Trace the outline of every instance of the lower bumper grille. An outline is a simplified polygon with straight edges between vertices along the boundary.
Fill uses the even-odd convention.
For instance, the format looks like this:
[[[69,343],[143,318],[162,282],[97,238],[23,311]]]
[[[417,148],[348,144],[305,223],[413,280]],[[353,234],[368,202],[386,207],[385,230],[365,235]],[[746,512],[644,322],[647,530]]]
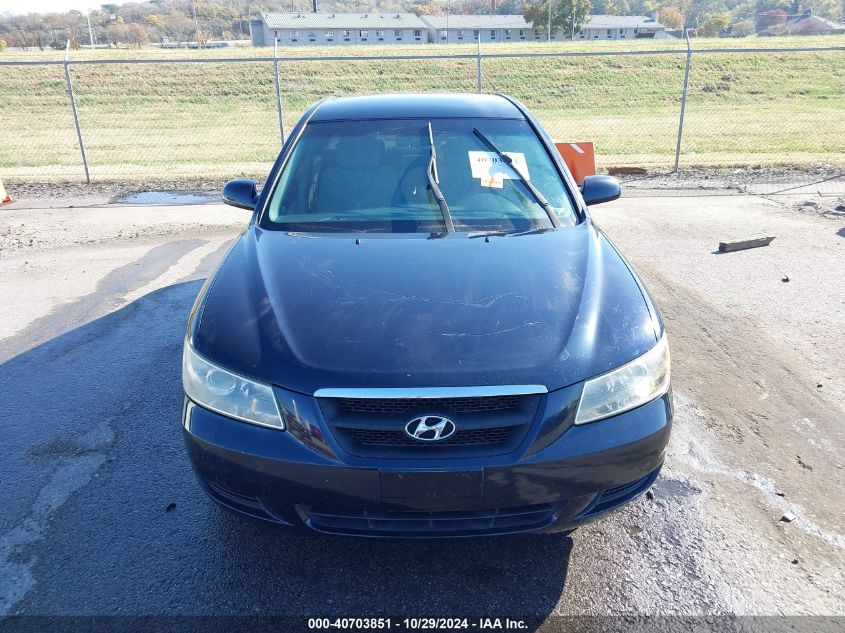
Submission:
[[[415,537],[436,536],[468,536],[511,533],[541,529],[554,521],[555,504],[543,504],[523,507],[473,511],[430,512],[419,511],[371,512],[366,511],[341,513],[326,510],[312,509],[304,511],[307,525],[319,531],[344,535]]]
[[[643,477],[630,483],[606,490],[597,496],[595,500],[583,511],[578,516],[579,519],[594,516],[617,508],[627,503],[648,490],[654,482],[659,474],[660,468],[654,469],[654,471]]]

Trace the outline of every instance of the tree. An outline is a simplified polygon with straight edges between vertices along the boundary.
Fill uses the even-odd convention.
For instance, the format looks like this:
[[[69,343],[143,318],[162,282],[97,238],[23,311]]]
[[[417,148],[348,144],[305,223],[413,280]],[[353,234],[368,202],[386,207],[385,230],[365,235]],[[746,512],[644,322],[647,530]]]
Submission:
[[[805,0],[802,4],[802,12],[808,9],[812,10],[813,14],[839,21],[845,21],[845,2],[837,2],[837,0]]]
[[[735,22],[729,27],[731,37],[747,37],[755,34],[755,24],[753,20],[748,19]]]
[[[630,14],[631,8],[627,0],[605,0],[605,5],[603,13],[609,15],[618,15],[618,16]]]
[[[165,34],[173,41],[180,42],[192,40],[195,33],[195,24],[193,20],[185,15],[173,11],[165,20]]]
[[[159,41],[164,33],[166,32],[165,23],[161,16],[154,14],[150,14],[144,19],[144,23],[147,27],[148,36],[152,39]]]
[[[10,46],[16,47],[26,51],[33,45],[33,38],[29,36],[29,34],[24,31],[18,29],[18,30],[11,31],[3,36]]]
[[[788,15],[783,9],[778,8],[776,9],[772,9],[758,13],[756,21],[756,28],[757,32],[760,32],[770,28],[778,26],[783,24],[787,21]]]
[[[7,47],[7,43],[5,40],[5,39],[0,38],[0,52],[2,52]]]
[[[699,37],[717,37],[727,28],[730,23],[730,15],[726,12],[718,12],[710,15],[705,22],[698,27],[697,33]]]
[[[670,5],[665,5],[660,7],[658,14],[658,19],[661,24],[670,28],[677,29],[682,29],[684,26],[684,16],[678,7]]]
[[[110,43],[116,48],[119,43],[127,42],[129,35],[129,26],[121,22],[116,22],[109,25],[106,30],[107,36]]]
[[[549,9],[549,2],[552,1],[551,14],[551,22],[552,34],[559,30],[566,36],[580,32],[582,26],[590,12],[591,7],[590,0],[544,0],[538,5],[526,5],[523,12],[525,20],[533,25],[534,29],[548,35]]]
[[[440,5],[429,2],[418,2],[408,6],[408,11],[418,16],[425,15],[442,15],[443,11]]]
[[[128,24],[127,38],[127,42],[136,45],[139,49],[143,45],[149,43],[149,37],[147,31],[142,25],[135,23]]]

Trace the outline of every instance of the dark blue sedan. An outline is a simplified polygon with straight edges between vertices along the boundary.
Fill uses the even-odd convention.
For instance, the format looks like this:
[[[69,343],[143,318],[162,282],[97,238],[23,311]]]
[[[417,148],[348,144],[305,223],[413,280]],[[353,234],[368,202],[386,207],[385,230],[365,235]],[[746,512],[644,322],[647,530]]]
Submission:
[[[568,530],[631,501],[651,487],[663,463],[672,421],[669,350],[660,313],[629,264],[591,220],[587,206],[619,197],[619,183],[606,176],[587,177],[579,189],[539,122],[521,103],[504,96],[451,95],[403,95],[323,100],[309,108],[288,138],[260,194],[251,180],[228,182],[222,196],[228,204],[254,210],[248,227],[202,289],[190,315],[183,360],[185,399],[183,423],[188,452],[202,486],[214,500],[237,512],[278,524],[334,534],[375,537],[456,537]]]

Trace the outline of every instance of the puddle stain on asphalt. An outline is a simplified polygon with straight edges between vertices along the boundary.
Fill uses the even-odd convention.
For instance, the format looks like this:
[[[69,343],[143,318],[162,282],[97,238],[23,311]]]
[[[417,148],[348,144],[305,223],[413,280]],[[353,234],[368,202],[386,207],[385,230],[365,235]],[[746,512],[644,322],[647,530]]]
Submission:
[[[785,514],[793,514],[797,519],[792,523],[800,529],[836,547],[845,548],[845,534],[823,528],[814,521],[803,507],[776,494],[779,489],[772,480],[756,473],[750,473],[727,464],[717,459],[703,441],[695,435],[689,425],[674,425],[672,443],[676,453],[680,459],[699,471],[732,478],[753,487],[759,491],[767,504]],[[681,416],[690,421],[699,421],[703,424],[706,417],[690,397],[676,389],[674,396],[676,416]]]
[[[7,615],[15,604],[19,602],[36,584],[32,569],[38,561],[37,555],[25,553],[27,549],[42,540],[52,517],[67,501],[71,495],[85,486],[94,476],[96,472],[106,460],[105,452],[114,440],[114,433],[110,425],[113,420],[104,420],[84,434],[71,442],[75,448],[75,454],[61,458],[61,464],[38,494],[27,517],[18,525],[0,537],[0,616]]]
[[[113,203],[153,205],[157,204],[168,205],[184,205],[197,204],[220,203],[220,194],[202,193],[168,192],[163,191],[145,191],[117,198]]]

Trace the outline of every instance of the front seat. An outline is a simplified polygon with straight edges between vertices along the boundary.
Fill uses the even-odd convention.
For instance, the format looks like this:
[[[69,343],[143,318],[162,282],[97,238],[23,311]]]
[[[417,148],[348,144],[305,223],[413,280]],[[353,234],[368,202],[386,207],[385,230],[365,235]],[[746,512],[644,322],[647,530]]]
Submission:
[[[341,140],[334,149],[326,152],[327,166],[323,169],[317,183],[314,209],[320,213],[341,213],[346,210],[378,209],[390,207],[398,183],[396,172],[391,166],[385,163],[386,153],[384,144],[375,138],[348,137]]]

